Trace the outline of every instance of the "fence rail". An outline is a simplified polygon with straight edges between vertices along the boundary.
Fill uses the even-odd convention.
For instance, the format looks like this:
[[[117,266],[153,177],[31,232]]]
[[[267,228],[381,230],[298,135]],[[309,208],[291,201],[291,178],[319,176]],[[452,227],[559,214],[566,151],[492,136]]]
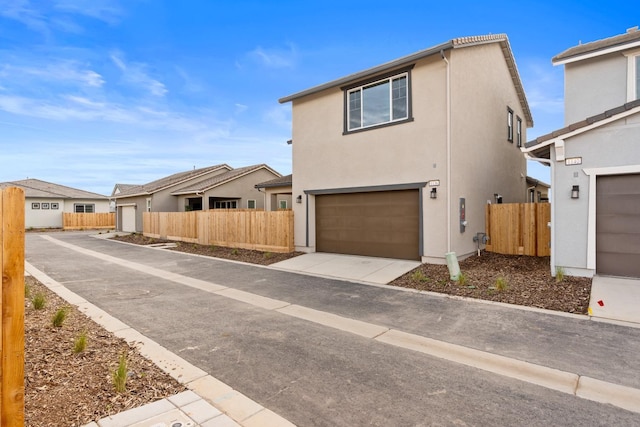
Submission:
[[[292,210],[272,211],[240,210],[222,210],[187,212],[143,212],[143,234],[150,237],[163,238],[207,245],[213,245],[276,252],[290,252],[294,251],[293,234],[293,214]]]
[[[2,319],[0,345],[0,425],[4,427],[23,426],[24,421],[24,263],[25,201],[24,190],[15,187],[11,187],[0,191],[0,259],[2,267],[2,282],[0,302],[0,310]]]
[[[111,228],[115,228],[115,213],[63,213],[63,229],[68,230],[90,229]]]
[[[550,220],[550,203],[529,203],[517,204],[494,204],[486,206],[485,230],[489,240],[485,249],[490,252],[513,255],[550,256],[550,244],[551,238],[548,224]]]

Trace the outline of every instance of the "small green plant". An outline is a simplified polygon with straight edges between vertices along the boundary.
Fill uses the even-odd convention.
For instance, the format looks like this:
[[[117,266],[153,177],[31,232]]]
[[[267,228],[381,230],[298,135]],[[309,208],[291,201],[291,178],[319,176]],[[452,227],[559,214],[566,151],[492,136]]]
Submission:
[[[564,268],[560,266],[556,266],[556,276],[555,274],[556,282],[558,283],[562,282],[564,280],[565,274]]]
[[[214,245],[210,245],[210,250],[215,251],[216,251],[217,247]]]
[[[239,252],[237,248],[234,248],[231,253],[231,254],[235,256],[239,255]]]
[[[37,292],[33,297],[31,301],[34,309],[39,310],[43,309],[45,306],[46,302],[46,298],[44,294],[40,292]]]
[[[496,280],[495,285],[495,289],[499,291],[503,291],[507,290],[508,286],[505,278],[503,277],[498,277]]]
[[[28,283],[25,283],[24,288],[24,295],[25,299],[29,299],[31,296],[31,289]]]
[[[74,353],[79,353],[83,352],[86,348],[87,344],[87,335],[86,331],[84,331],[75,339],[74,344]]]
[[[52,323],[54,327],[61,327],[67,317],[68,311],[66,307],[63,307],[58,309],[52,318]]]
[[[413,272],[411,276],[411,279],[415,281],[424,282],[428,281],[428,277],[421,271],[419,270],[417,270]]]
[[[265,259],[269,259],[274,255],[270,252],[264,252],[263,256]]]
[[[467,285],[468,279],[467,275],[461,272],[460,272],[457,279],[458,285],[463,286]]]
[[[126,391],[126,383],[128,374],[127,369],[127,359],[124,353],[120,355],[119,361],[118,368],[112,372],[112,377],[113,383],[117,393],[122,393]]]

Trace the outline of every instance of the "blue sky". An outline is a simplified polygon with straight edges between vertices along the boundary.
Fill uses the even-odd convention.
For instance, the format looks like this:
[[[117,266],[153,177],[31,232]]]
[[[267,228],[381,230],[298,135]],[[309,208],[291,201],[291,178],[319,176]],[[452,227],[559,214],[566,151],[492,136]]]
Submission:
[[[574,45],[616,35],[640,23],[640,10],[633,1],[478,2],[286,0],[279,1],[155,0],[0,0],[0,181],[36,178],[107,195],[116,183],[143,183],[180,171],[222,163],[237,167],[265,162],[283,174],[291,173],[291,147],[285,143],[291,137],[290,104],[279,105],[278,98],[462,36],[498,33],[508,34],[536,125],[528,131],[527,140],[563,126],[563,69],[551,66],[551,57]],[[549,182],[548,168],[530,164],[529,175]]]

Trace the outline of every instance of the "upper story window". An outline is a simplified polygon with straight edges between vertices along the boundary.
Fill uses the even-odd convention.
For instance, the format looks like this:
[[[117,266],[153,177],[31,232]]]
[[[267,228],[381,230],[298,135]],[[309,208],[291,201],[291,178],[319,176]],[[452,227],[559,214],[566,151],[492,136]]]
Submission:
[[[520,117],[516,117],[516,135],[517,147],[522,147],[522,120]]]
[[[631,102],[635,100],[640,99],[640,50],[635,50],[624,54],[627,58],[628,63],[627,72],[627,102]]]
[[[513,142],[513,114],[514,116],[513,110],[509,109],[508,107],[507,122],[507,138],[509,142]]]
[[[640,99],[640,55],[636,55],[638,56],[635,56],[635,99]]]
[[[352,131],[394,122],[410,119],[410,104],[409,73],[405,72],[359,86],[350,88],[346,92],[346,131]]]

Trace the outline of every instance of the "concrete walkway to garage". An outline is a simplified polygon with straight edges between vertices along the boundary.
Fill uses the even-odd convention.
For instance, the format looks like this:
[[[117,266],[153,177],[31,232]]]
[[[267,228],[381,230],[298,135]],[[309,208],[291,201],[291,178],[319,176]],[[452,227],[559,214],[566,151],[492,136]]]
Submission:
[[[590,314],[595,319],[605,319],[640,324],[640,279],[625,278],[602,276],[595,276],[592,281],[591,295],[589,307]]]
[[[419,266],[421,262],[415,261],[339,254],[321,253],[310,253],[276,263],[269,266],[272,268],[317,276],[382,285],[386,284]]]

